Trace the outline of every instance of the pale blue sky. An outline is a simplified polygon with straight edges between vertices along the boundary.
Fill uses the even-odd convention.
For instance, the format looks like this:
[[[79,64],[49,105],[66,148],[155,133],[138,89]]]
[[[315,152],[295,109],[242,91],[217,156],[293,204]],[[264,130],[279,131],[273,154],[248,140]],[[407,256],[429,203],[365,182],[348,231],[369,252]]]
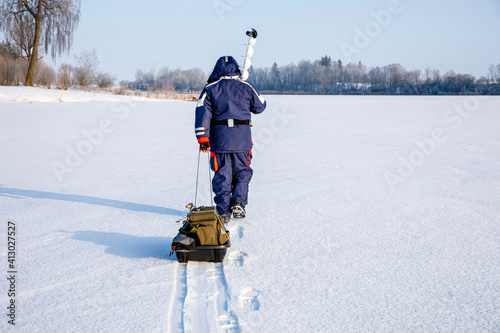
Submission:
[[[67,62],[75,63],[74,56],[86,49],[96,49],[100,62],[99,69],[116,75],[119,80],[126,79],[133,80],[137,69],[159,69],[163,67],[188,69],[198,67],[208,73],[220,55],[233,55],[238,61],[245,52],[246,30],[256,28],[259,34],[252,63],[256,67],[269,67],[276,61],[280,67],[304,59],[312,61],[328,55],[345,63],[362,61],[367,66],[382,66],[397,62],[409,70],[429,67],[439,69],[443,73],[452,69],[459,73],[470,73],[476,76],[487,75],[487,65],[500,63],[500,0],[379,0],[337,1],[315,0],[304,1],[288,0],[145,0],[141,1],[121,0],[83,0],[80,24],[74,36],[73,47],[69,55],[57,58],[57,65]]]

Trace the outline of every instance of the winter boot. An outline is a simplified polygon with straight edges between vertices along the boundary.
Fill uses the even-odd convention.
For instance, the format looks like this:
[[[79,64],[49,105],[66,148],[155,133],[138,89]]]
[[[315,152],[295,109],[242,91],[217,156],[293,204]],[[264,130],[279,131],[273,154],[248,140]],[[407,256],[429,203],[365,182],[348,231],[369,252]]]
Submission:
[[[235,218],[244,218],[246,215],[246,213],[241,201],[239,200],[235,200],[234,205],[231,207],[233,216]]]
[[[230,214],[230,213],[226,214],[222,214],[220,215],[221,219],[224,224],[229,222],[231,217]]]

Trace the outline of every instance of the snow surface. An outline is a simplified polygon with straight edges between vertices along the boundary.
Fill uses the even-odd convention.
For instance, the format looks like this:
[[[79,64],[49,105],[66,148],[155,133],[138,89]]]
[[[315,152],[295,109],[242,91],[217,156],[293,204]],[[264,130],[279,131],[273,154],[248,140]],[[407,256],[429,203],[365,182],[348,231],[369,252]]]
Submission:
[[[267,96],[268,110],[254,118],[254,171],[246,220],[232,220],[229,225],[232,244],[223,263],[180,263],[168,256],[170,244],[180,225],[174,222],[187,214],[184,205],[193,200],[198,151],[193,129],[195,103],[177,101],[137,102],[122,98],[102,104],[103,96],[79,97],[70,92],[63,100],[90,101],[85,103],[0,103],[0,260],[4,278],[0,279],[0,331],[27,332],[499,332],[500,106],[500,97]],[[15,328],[7,323],[7,221],[16,222],[17,315]],[[49,91],[0,89],[1,101],[35,101]],[[210,204],[206,155],[202,155],[199,204]]]

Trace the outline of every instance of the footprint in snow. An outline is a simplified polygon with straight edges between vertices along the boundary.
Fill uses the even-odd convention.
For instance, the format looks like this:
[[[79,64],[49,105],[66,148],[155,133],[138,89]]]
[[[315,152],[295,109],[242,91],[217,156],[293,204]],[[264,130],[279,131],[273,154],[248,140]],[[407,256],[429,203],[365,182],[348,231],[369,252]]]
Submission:
[[[244,230],[244,228],[242,226],[238,225],[237,224],[234,228],[230,228],[231,237],[232,236],[242,239],[240,238],[243,238]]]
[[[246,288],[241,291],[241,292],[239,296],[240,306],[244,309],[255,311],[259,310],[260,306],[260,301],[259,303],[258,297],[260,293],[259,291],[253,288]]]
[[[236,251],[231,253],[230,254],[227,258],[237,266],[243,266],[244,262],[244,257],[248,256],[247,255],[246,253],[240,251]]]

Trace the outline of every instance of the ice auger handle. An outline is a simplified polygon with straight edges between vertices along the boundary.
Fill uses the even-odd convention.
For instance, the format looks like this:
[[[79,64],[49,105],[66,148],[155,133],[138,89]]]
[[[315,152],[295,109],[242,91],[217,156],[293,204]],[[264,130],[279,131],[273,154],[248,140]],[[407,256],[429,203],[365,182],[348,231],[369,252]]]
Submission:
[[[256,38],[258,34],[256,30],[252,28],[252,30],[251,31],[247,31],[246,34],[248,36],[254,38]]]

